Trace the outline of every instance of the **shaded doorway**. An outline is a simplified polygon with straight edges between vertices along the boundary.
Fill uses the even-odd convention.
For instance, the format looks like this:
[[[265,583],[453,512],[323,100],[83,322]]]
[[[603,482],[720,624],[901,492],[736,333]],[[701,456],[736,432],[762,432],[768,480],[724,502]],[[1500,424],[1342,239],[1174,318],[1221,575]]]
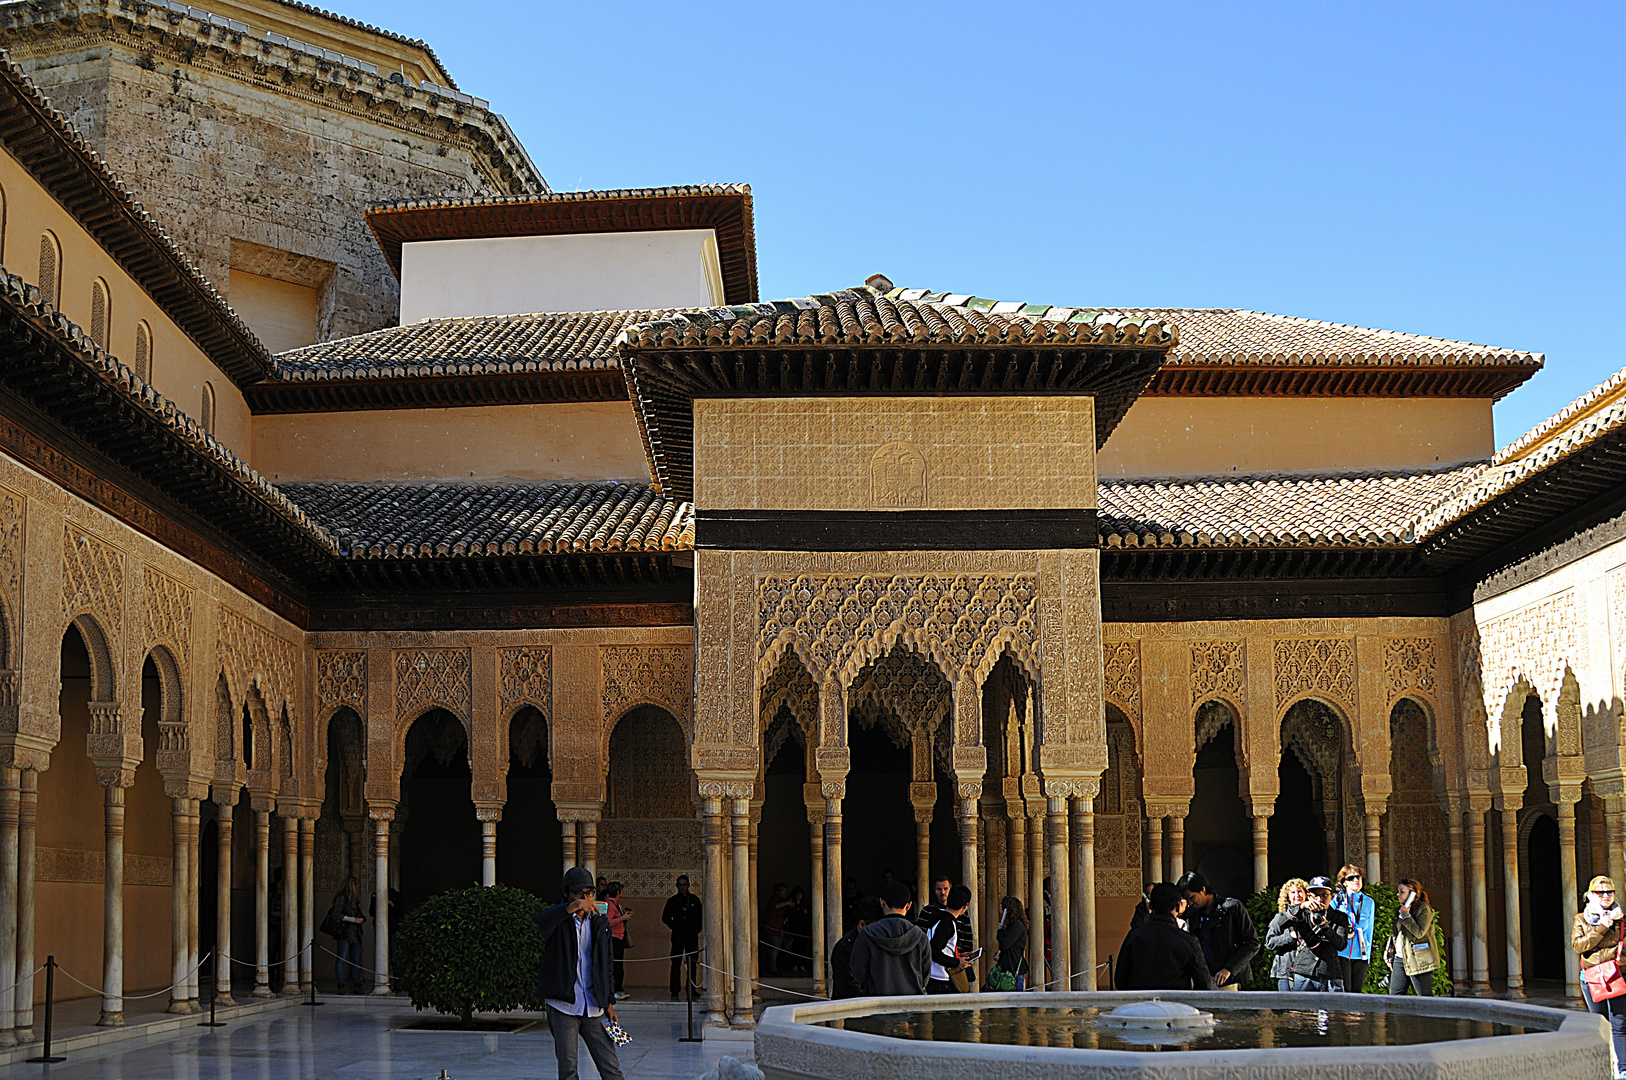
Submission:
[[[546,902],[555,903],[560,896],[563,871],[563,841],[555,804],[552,798],[552,775],[549,761],[547,723],[542,713],[529,705],[517,711],[510,721],[506,800],[497,829],[497,880],[501,884],[527,890]]]
[[[1527,846],[1528,916],[1525,926],[1528,974],[1531,978],[1560,981],[1565,978],[1566,935],[1574,914],[1563,911],[1559,833],[1556,821],[1544,812],[1536,815],[1528,831]]]
[[[433,709],[418,718],[407,733],[399,815],[401,824],[399,900],[391,922],[407,916],[423,900],[440,893],[481,884],[480,832],[471,796],[472,777],[463,722],[447,710]]]
[[[1291,877],[1309,878],[1327,871],[1322,868],[1326,846],[1325,833],[1318,821],[1319,800],[1315,780],[1294,752],[1284,752],[1278,771],[1279,792],[1269,824],[1268,854],[1270,882],[1277,885]]]
[[[1194,795],[1185,827],[1186,866],[1203,874],[1217,896],[1245,898],[1252,893],[1251,824],[1240,792],[1241,782],[1234,742],[1238,728],[1233,711],[1223,701],[1211,700],[1200,705],[1195,721],[1197,751],[1194,766]]]

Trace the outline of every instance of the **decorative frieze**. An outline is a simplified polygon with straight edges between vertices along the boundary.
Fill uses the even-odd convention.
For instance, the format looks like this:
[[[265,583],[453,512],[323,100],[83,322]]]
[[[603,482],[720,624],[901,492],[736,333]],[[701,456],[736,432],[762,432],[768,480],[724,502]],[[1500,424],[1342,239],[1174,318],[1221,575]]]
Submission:
[[[396,717],[398,721],[412,718],[433,707],[445,708],[467,723],[472,714],[472,697],[470,673],[470,649],[418,649],[397,651],[394,655]]]
[[[1191,646],[1191,702],[1193,706],[1210,697],[1221,696],[1239,704],[1245,701],[1246,674],[1245,643],[1239,640],[1194,641]]]
[[[1326,696],[1354,712],[1356,695],[1355,655],[1353,639],[1345,638],[1275,640],[1273,644],[1273,672],[1276,706],[1279,710],[1298,697],[1311,694]]]
[[[549,717],[553,714],[552,689],[552,650],[546,645],[499,649],[498,696],[501,716],[508,717],[519,707],[530,705]]]
[[[106,857],[104,851],[41,847],[35,849],[36,865],[36,881],[101,884],[105,881]],[[124,880],[126,885],[169,886],[173,883],[172,861],[168,858],[127,853],[124,858]]]

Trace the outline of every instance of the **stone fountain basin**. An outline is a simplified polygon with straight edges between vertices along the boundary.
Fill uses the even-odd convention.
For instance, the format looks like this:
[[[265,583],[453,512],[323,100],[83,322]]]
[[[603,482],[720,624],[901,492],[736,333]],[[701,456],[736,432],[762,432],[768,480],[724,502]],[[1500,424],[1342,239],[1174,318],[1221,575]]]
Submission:
[[[1231,1076],[1260,1080],[1455,1080],[1467,1077],[1506,1080],[1609,1076],[1611,1063],[1606,1020],[1593,1014],[1489,999],[1393,997],[1379,995],[1206,992],[1122,992],[1018,993],[855,999],[773,1007],[764,1012],[755,1032],[756,1060],[768,1080],[985,1080],[990,1077],[1042,1080],[1095,1080],[1105,1074],[1117,1080],[1195,1080]],[[1169,1052],[1083,1049],[908,1040],[818,1026],[832,1020],[904,1010],[1018,1007],[1092,1007],[1103,1011],[1155,997],[1212,1011],[1222,1025],[1228,1008],[1407,1012],[1555,1029],[1550,1031],[1399,1046],[1342,1046]]]

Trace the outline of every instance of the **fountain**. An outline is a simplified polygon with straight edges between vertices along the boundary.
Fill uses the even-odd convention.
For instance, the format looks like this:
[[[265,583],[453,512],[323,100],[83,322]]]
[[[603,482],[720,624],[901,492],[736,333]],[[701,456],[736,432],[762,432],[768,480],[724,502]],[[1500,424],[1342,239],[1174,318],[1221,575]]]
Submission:
[[[878,1074],[952,1080],[1017,1075],[1079,1080],[1110,1074],[1117,1080],[1245,1076],[1252,1080],[1363,1080],[1422,1080],[1470,1075],[1501,1078],[1610,1075],[1611,1059],[1605,1021],[1587,1013],[1486,999],[1391,997],[1377,995],[1207,992],[1101,992],[1093,993],[1016,993],[856,999],[774,1007],[764,1013],[755,1033],[757,1061],[769,1080],[865,1080]]]

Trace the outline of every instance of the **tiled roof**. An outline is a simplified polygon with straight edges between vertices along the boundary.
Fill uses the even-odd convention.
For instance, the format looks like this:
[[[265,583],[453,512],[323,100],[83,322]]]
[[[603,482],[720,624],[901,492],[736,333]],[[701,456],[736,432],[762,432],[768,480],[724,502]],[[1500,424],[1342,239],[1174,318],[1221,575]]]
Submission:
[[[1419,516],[1471,483],[1487,469],[1480,463],[1438,471],[1402,471],[1324,476],[1278,475],[1156,480],[1101,480],[1099,528],[1103,547],[1310,546],[1398,545],[1413,542]]]
[[[580,484],[419,482],[290,483],[281,488],[335,537],[342,553],[355,558],[417,558],[597,552],[657,552],[692,549],[693,517],[691,505],[664,498],[648,486],[610,483]]]
[[[1502,464],[1524,456],[1537,446],[1550,440],[1564,429],[1587,419],[1606,408],[1626,395],[1626,369],[1622,369],[1607,380],[1581,396],[1516,439],[1493,457],[1493,464]]]
[[[276,0],[281,6],[318,16],[353,28],[360,29],[397,42],[422,49],[427,55],[437,72],[445,79],[447,87],[456,91],[458,87],[432,48],[422,39],[412,38],[390,31],[296,0]]]

